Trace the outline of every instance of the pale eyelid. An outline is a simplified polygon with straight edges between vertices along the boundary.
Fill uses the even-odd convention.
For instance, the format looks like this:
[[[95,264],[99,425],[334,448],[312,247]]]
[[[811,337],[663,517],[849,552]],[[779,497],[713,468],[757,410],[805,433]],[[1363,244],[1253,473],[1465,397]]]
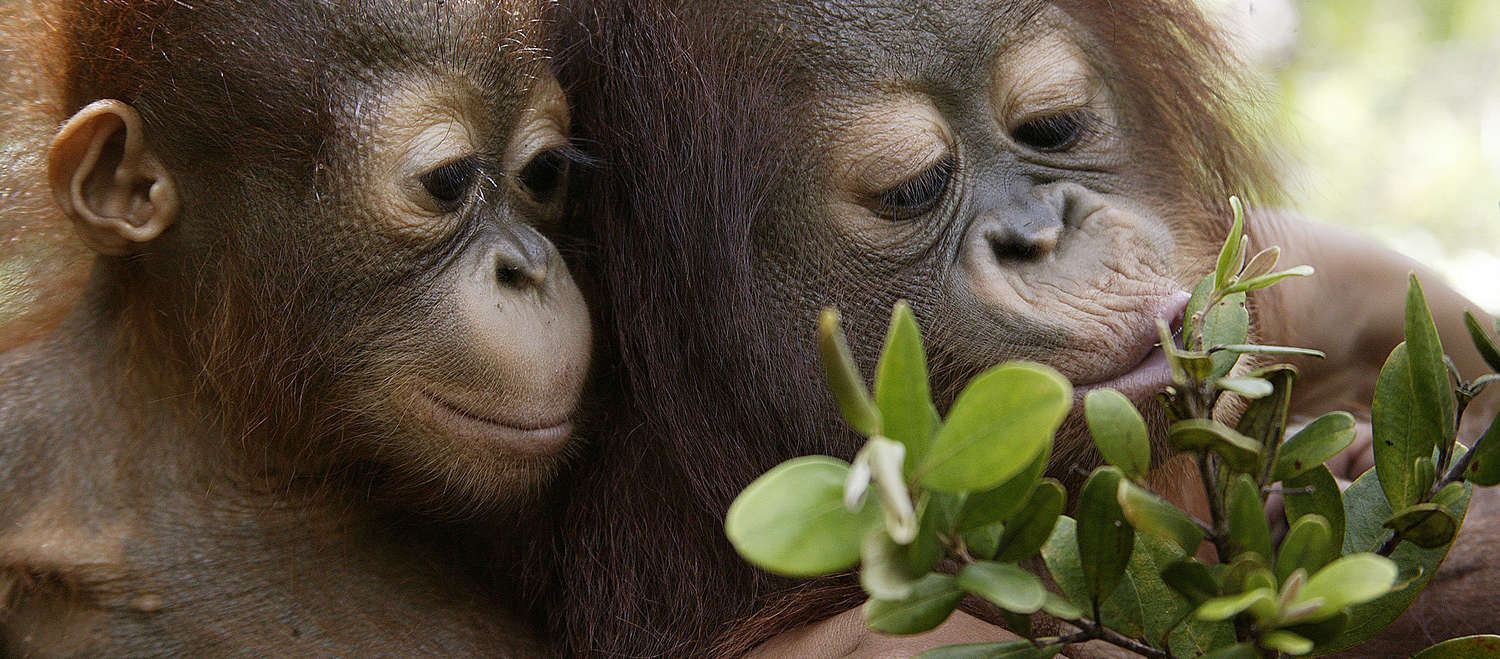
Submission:
[[[940,162],[951,153],[953,140],[944,121],[929,101],[915,99],[903,99],[880,106],[856,108],[854,114],[857,118],[841,127],[839,138],[833,142],[833,150],[840,164],[839,170],[847,188],[858,198],[871,198],[917,176]]]

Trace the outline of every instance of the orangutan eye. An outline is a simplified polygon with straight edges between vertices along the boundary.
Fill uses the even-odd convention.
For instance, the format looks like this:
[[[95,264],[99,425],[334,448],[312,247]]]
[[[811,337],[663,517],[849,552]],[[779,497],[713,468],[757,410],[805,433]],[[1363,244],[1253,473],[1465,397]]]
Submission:
[[[545,204],[552,201],[566,180],[571,159],[563,148],[554,148],[543,151],[532,158],[520,171],[518,179],[522,186],[528,190],[537,201]]]
[[[879,207],[880,212],[894,221],[905,221],[919,216],[931,211],[942,199],[950,184],[956,169],[956,161],[952,156],[948,156],[921,173],[889,189],[878,196]]]
[[[1018,142],[1034,150],[1042,152],[1055,152],[1067,150],[1077,145],[1087,132],[1091,125],[1090,116],[1083,112],[1068,112],[1038,117],[1025,121],[1013,129],[1012,136]]]
[[[460,205],[471,189],[479,173],[480,163],[478,157],[465,157],[441,165],[420,177],[420,182],[428,194],[445,210],[451,211]]]

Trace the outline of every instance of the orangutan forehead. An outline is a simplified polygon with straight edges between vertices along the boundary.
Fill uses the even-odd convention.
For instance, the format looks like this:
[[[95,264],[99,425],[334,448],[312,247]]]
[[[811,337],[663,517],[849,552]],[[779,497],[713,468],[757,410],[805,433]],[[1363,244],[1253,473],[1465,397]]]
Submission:
[[[906,85],[931,93],[947,89],[964,89],[991,79],[997,66],[1014,54],[1014,49],[1038,43],[1043,34],[1062,34],[1067,41],[1085,37],[1061,9],[1047,2],[1029,0],[948,2],[922,0],[915,3],[884,0],[854,4],[800,1],[753,4],[729,9],[752,33],[763,33],[767,41],[778,44],[822,93],[841,94],[828,86],[845,85],[858,94],[860,87]]]

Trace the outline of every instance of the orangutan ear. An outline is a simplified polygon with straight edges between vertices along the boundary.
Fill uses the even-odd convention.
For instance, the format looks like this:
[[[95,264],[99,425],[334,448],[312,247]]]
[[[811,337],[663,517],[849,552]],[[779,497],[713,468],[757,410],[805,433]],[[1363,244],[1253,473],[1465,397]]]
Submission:
[[[87,245],[102,254],[116,256],[128,255],[158,236],[176,220],[180,206],[176,184],[161,160],[146,142],[141,117],[131,106],[116,100],[100,100],[82,109],[68,120],[54,139],[48,155],[48,181],[57,201]]]

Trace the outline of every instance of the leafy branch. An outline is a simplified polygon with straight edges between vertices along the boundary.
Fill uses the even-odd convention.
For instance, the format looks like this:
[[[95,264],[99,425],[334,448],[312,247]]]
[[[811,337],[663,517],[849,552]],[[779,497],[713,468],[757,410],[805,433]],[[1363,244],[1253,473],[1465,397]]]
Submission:
[[[851,463],[825,456],[797,457],[752,482],[727,511],[726,532],[741,556],[764,569],[790,576],[819,576],[858,567],[867,625],[886,634],[916,634],[940,625],[968,595],[999,606],[1012,630],[1029,637],[1032,617],[1044,613],[1078,630],[1067,635],[933,649],[928,657],[1051,657],[1069,643],[1100,641],[1149,657],[1249,657],[1322,653],[1348,648],[1370,639],[1403,612],[1442,561],[1462,521],[1473,486],[1500,484],[1500,421],[1466,454],[1454,439],[1467,402],[1500,376],[1464,381],[1446,358],[1416,278],[1407,298],[1406,337],[1381,372],[1372,413],[1376,466],[1342,494],[1325,462],[1352,444],[1355,419],[1344,411],[1326,414],[1287,438],[1287,413],[1297,370],[1288,364],[1247,364],[1244,355],[1322,355],[1315,350],[1250,343],[1246,294],[1313,271],[1305,266],[1276,271],[1281,251],[1273,246],[1249,257],[1242,204],[1231,198],[1234,222],[1214,267],[1195,288],[1176,337],[1164,320],[1158,327],[1173,381],[1157,397],[1170,423],[1163,441],[1196,463],[1210,519],[1197,519],[1149,488],[1153,440],[1144,418],[1127,396],[1102,388],[1084,397],[1083,416],[1105,464],[1091,472],[1078,494],[1073,518],[1063,514],[1068,495],[1059,482],[1045,476],[1055,434],[1074,404],[1071,384],[1049,366],[1023,362],[1002,363],[973,378],[943,416],[932,402],[921,332],[910,306],[896,304],[870,392],[849,351],[836,310],[826,310],[818,324],[818,344],[834,399],[851,427],[869,439]],[[1489,366],[1500,372],[1500,348],[1472,314],[1465,321]],[[1289,530],[1279,541],[1272,537],[1265,499],[1271,491],[1283,493]],[[1234,426],[1217,418],[1225,395],[1249,401]],[[1047,580],[1021,566],[1040,556]],[[934,571],[946,560],[958,568],[951,573]]]

